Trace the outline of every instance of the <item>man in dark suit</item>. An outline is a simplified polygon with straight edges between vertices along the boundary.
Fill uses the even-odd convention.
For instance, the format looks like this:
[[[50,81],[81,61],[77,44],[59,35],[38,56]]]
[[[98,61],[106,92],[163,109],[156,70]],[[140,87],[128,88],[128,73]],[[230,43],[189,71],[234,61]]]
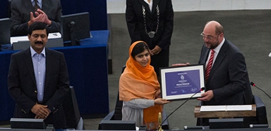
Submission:
[[[46,23],[49,27],[49,33],[54,32],[60,32],[60,18],[62,14],[62,9],[61,5],[60,0],[37,0],[37,5],[39,9],[35,10],[35,0],[12,0],[11,3],[10,10],[11,8],[11,36],[16,36],[27,35],[28,26],[32,25],[30,24],[37,21]]]
[[[171,38],[173,30],[173,22],[174,14],[172,6],[172,0],[126,0],[126,20],[128,29],[131,39],[131,43],[140,40],[145,41],[148,45],[150,49],[151,57],[151,65],[154,66],[156,74],[157,73],[158,77],[160,73],[159,68],[162,67],[168,67],[169,59],[169,49],[171,42]]]
[[[209,21],[205,26],[203,31],[201,34],[203,38],[205,45],[203,45],[199,62],[199,64],[205,64],[205,82],[206,92],[201,95],[201,98],[197,99],[202,101],[202,105],[234,105],[253,104],[253,97],[251,89],[244,56],[242,54],[236,46],[226,39],[224,37],[224,31],[222,25],[216,21]],[[205,126],[209,125],[208,119],[204,118],[202,119],[198,119],[197,125],[201,125]],[[245,126],[248,126],[250,118],[244,118],[244,122]]]
[[[205,64],[206,70],[205,75],[209,74],[208,78],[205,78],[206,82],[205,84],[206,88],[206,92],[202,96],[202,97],[197,99],[203,101],[203,105],[233,105],[252,104],[253,98],[248,75],[244,56],[242,54],[236,46],[229,41],[224,38],[224,31],[222,26],[218,22],[214,21],[211,21],[206,24],[202,34],[205,45],[203,45],[199,62],[199,64]],[[210,60],[211,56],[211,52],[213,52],[209,50],[214,50],[213,64],[209,67],[211,68],[209,73],[207,72],[208,64]]]
[[[65,128],[66,124],[64,112],[62,106],[62,102],[69,89],[69,78],[66,64],[65,59],[63,53],[52,50],[45,48],[46,43],[48,40],[47,24],[40,22],[35,22],[30,25],[28,37],[30,41],[30,48],[27,49],[14,54],[11,57],[11,61],[9,69],[8,80],[8,89],[11,96],[15,101],[16,103],[14,114],[14,118],[33,118],[44,119],[47,124],[53,124],[56,129]]]

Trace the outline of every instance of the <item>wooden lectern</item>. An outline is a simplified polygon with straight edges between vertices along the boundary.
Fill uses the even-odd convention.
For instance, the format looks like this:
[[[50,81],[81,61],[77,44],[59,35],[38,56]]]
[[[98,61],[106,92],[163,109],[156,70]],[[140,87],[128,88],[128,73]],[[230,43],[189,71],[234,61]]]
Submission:
[[[231,110],[227,110],[227,107],[232,107],[232,105],[225,105],[225,110],[222,110],[221,108],[218,110],[214,108],[214,110],[202,111],[201,110],[202,107],[205,107],[203,106],[197,106],[195,107],[194,114],[196,118],[225,118],[242,117],[251,117],[256,116],[256,106],[257,105],[253,104],[251,110],[240,110],[240,109],[244,105],[240,105],[240,107],[239,109],[238,110],[238,105],[235,105],[234,108],[229,109]],[[211,106],[214,107],[216,106]],[[234,110],[235,109],[237,110]]]
[[[248,128],[251,123],[251,118],[255,117],[256,115],[256,105],[254,104],[252,105],[225,105],[205,106],[196,106],[194,112],[194,114],[197,119],[197,125],[200,126],[209,126],[210,129],[215,129],[234,128]]]

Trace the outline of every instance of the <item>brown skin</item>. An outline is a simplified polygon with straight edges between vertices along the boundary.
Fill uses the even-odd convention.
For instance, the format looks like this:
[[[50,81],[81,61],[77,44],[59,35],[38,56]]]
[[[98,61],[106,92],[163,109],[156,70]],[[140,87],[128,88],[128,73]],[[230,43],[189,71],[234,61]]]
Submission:
[[[36,104],[32,107],[31,111],[35,114],[36,114],[35,119],[46,119],[50,113],[49,108],[48,110],[47,105]]]
[[[35,13],[36,17],[35,18],[32,12],[30,12],[30,20],[28,21],[28,25],[29,27],[32,23],[37,22],[43,22],[47,24],[47,25],[51,25],[52,21],[51,23],[51,19],[50,21],[46,13],[41,10],[42,9],[37,9],[37,11]]]
[[[160,53],[162,49],[157,45],[156,44],[155,48],[154,48],[151,50],[150,51],[151,55],[156,55]]]
[[[36,30],[32,31],[32,34],[27,36],[29,37],[28,38],[30,42],[31,47],[39,54],[41,53],[45,46],[48,40],[48,38],[46,30],[45,29],[43,30]],[[50,113],[49,108],[48,110],[47,105],[36,104],[32,107],[31,111],[35,114],[36,114],[35,118],[38,119],[46,119]]]
[[[166,100],[167,99],[160,98],[156,98],[154,101],[155,104],[163,105],[169,103],[171,102]]]
[[[39,55],[45,46],[48,40],[48,37],[45,29],[43,30],[34,30],[31,35],[28,35],[28,38],[30,42],[31,47],[32,47]]]
[[[135,56],[135,59],[141,66],[146,67],[148,64],[150,60],[150,54],[148,50],[147,49],[145,50],[144,51],[140,53]]]
[[[187,62],[188,63],[180,63],[172,64],[173,67],[182,66],[186,66],[191,64]]]

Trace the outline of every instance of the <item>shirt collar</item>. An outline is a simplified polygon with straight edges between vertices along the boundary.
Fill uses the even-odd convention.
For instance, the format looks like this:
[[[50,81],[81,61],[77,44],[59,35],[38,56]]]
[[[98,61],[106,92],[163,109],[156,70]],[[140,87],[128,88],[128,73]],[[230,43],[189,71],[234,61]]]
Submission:
[[[41,9],[42,7],[42,0],[37,0],[38,2],[39,7],[40,6]],[[34,0],[31,0],[31,2],[33,5],[34,7],[35,2],[34,4]]]
[[[150,4],[151,3],[152,3],[153,0],[150,0],[150,3],[147,1],[149,0],[144,0],[146,3]]]
[[[33,57],[37,54],[38,54],[30,45],[30,50],[32,58]],[[46,56],[45,52],[45,48],[43,48],[42,52],[39,54],[41,54],[45,57]]]
[[[150,0],[150,4],[148,1],[149,0],[143,0],[149,5],[150,11],[152,11],[153,1],[154,0]]]
[[[36,0],[39,2],[37,3],[42,3],[42,0]],[[31,0],[32,3],[34,3],[34,0]]]
[[[216,53],[220,53],[219,52],[225,41],[225,39],[224,37],[222,41],[214,50]]]

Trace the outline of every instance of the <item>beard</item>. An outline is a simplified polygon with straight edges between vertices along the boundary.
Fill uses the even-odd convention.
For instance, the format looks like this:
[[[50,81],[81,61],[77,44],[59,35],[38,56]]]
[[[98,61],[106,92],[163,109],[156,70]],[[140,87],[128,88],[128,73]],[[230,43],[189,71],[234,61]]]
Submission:
[[[214,43],[210,45],[210,49],[214,49],[219,45],[218,41],[217,43]]]
[[[209,46],[205,46],[210,49],[214,49],[221,43],[217,40],[219,39],[217,37],[216,41],[212,42],[208,42],[205,44],[210,46],[208,47]]]

